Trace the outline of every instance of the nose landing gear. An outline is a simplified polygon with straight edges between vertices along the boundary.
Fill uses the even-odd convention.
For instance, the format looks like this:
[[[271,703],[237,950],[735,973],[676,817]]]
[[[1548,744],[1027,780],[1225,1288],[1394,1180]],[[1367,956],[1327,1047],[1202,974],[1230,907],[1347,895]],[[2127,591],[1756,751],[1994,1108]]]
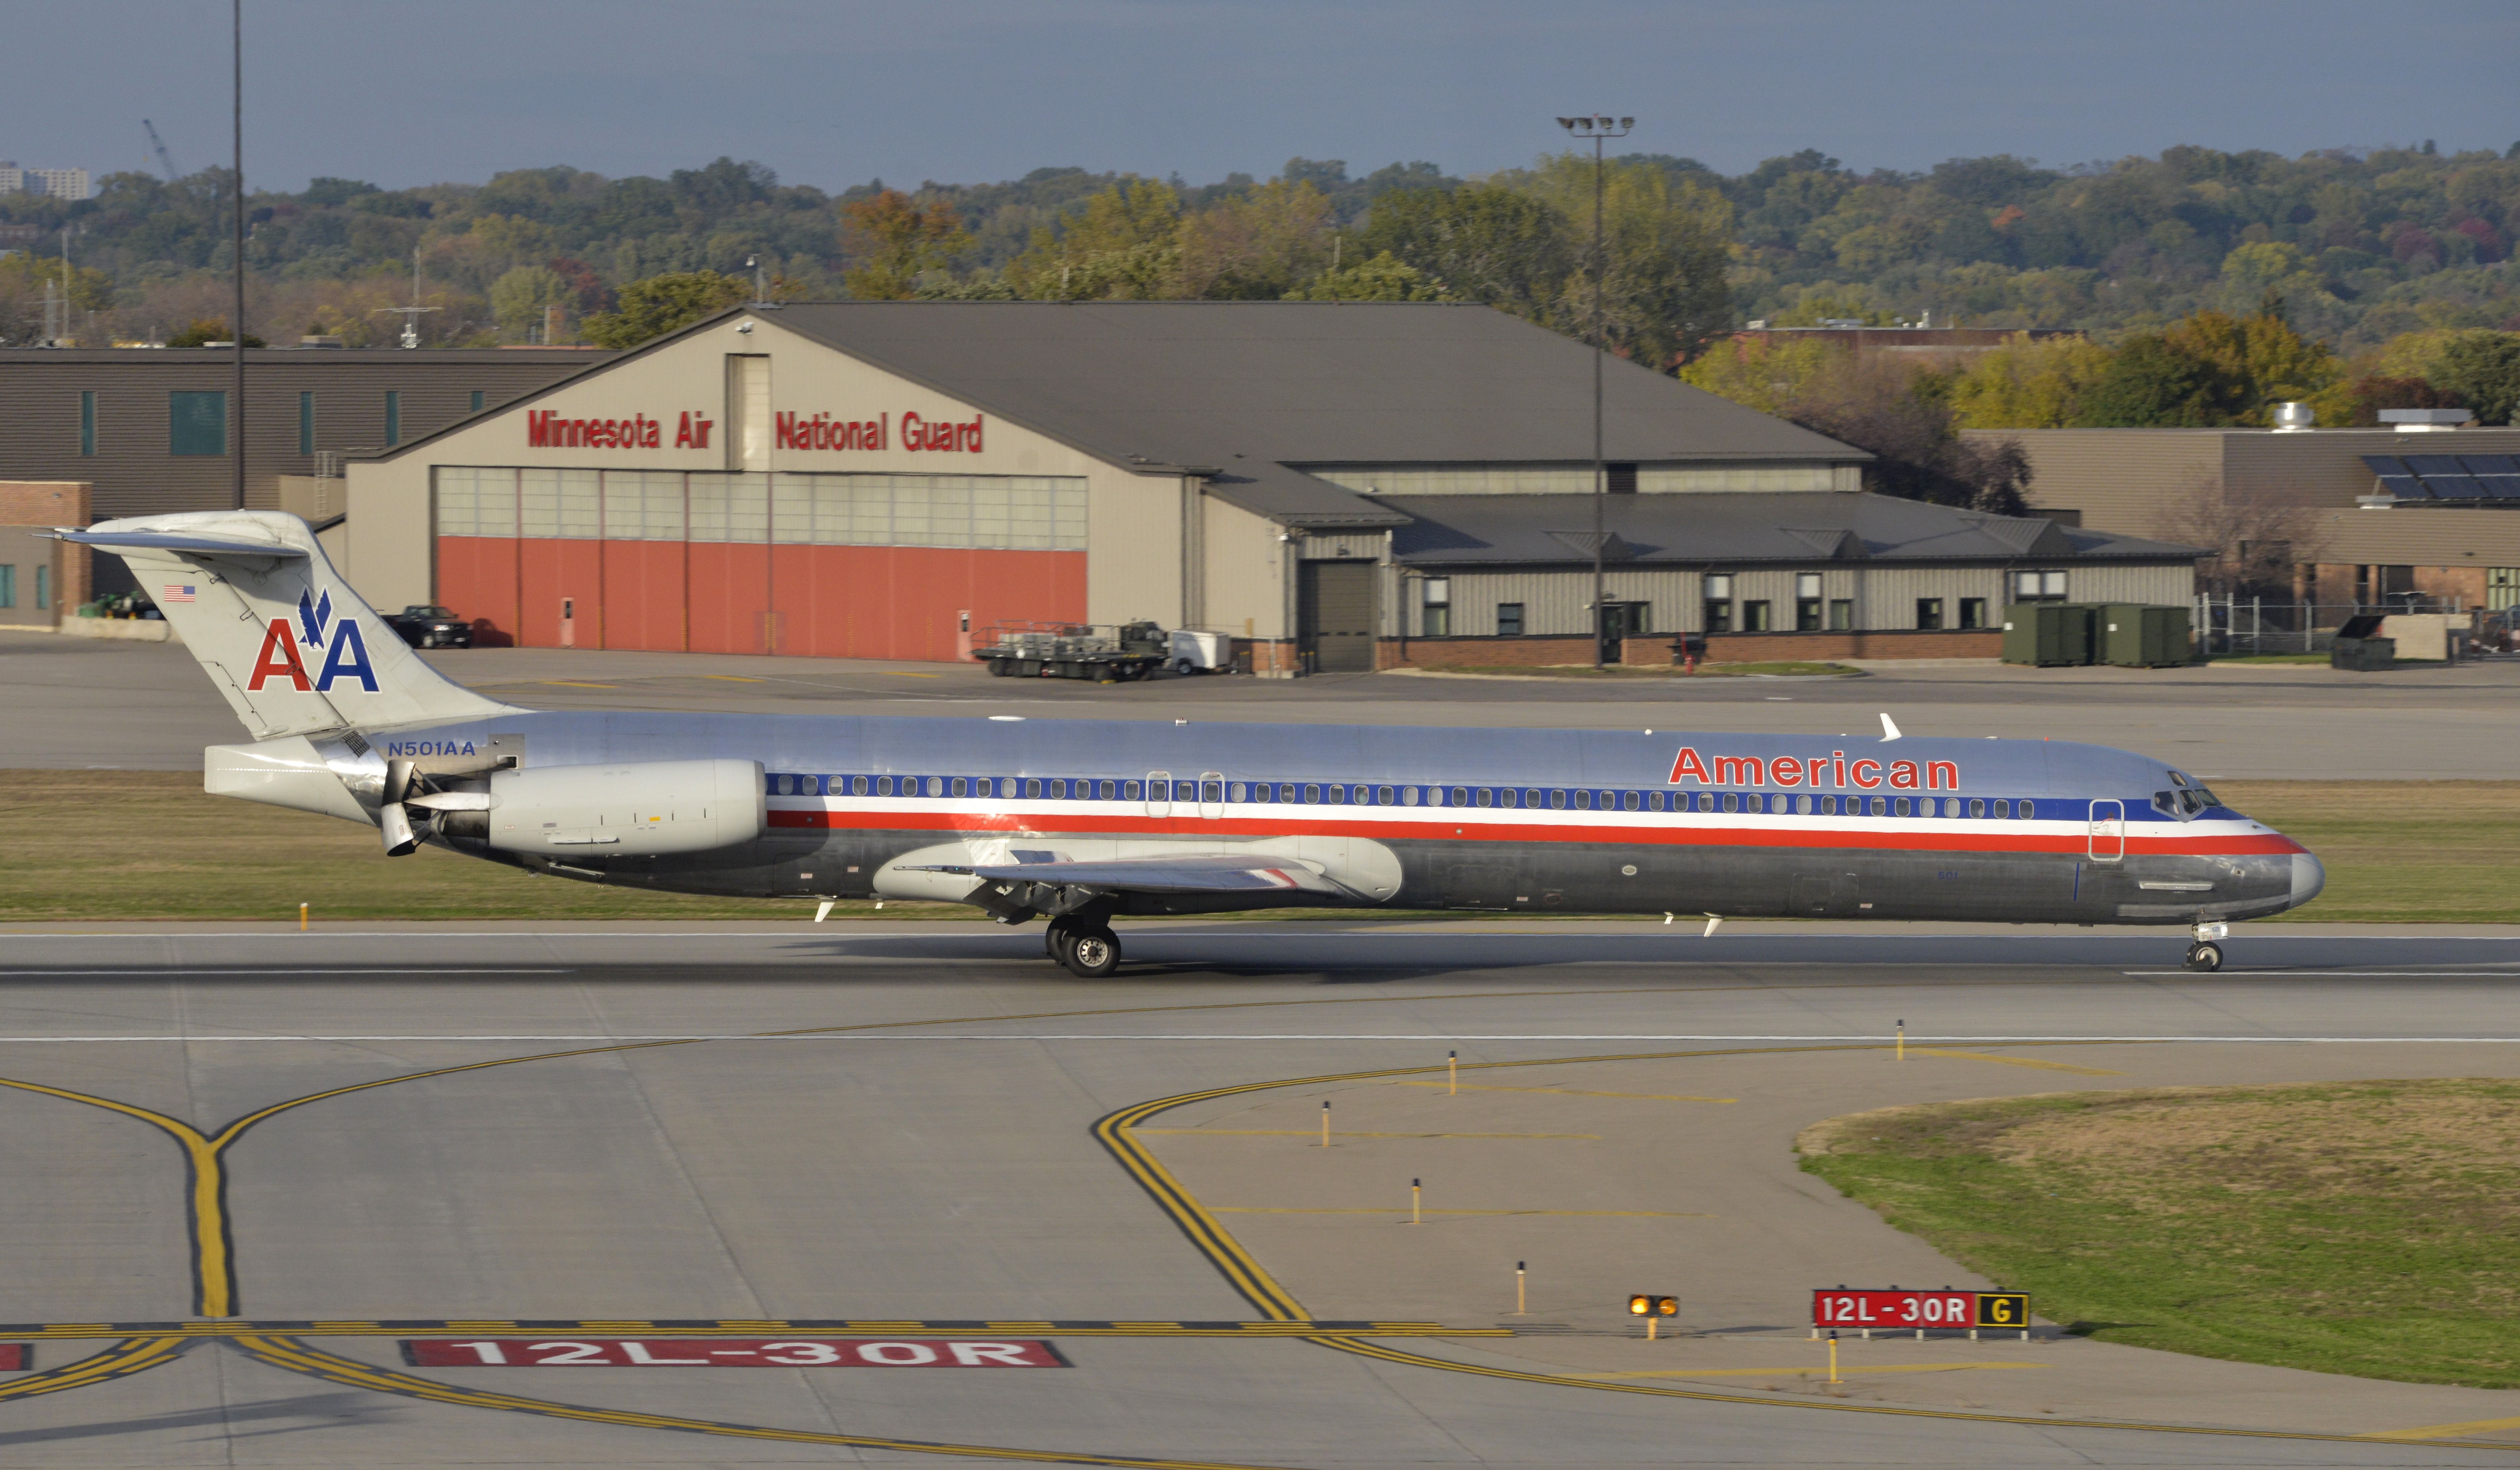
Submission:
[[[2217,972],[2223,964],[2224,956],[2220,942],[2228,936],[2228,924],[2199,922],[2194,926],[2192,942],[2185,954],[2183,965],[2189,971],[2208,973]]]

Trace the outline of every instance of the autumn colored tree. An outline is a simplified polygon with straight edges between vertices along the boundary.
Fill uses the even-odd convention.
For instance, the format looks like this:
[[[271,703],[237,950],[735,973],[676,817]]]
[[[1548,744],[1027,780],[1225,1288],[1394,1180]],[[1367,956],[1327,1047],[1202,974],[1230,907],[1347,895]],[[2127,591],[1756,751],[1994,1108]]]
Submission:
[[[1445,299],[1438,285],[1422,272],[1384,252],[1365,260],[1326,271],[1303,286],[1285,294],[1284,299],[1328,301],[1431,301]]]
[[[1309,182],[1278,179],[1184,219],[1180,228],[1179,294],[1185,297],[1217,299],[1276,299],[1322,272],[1331,258],[1330,200]]]
[[[2069,427],[2080,421],[2084,398],[2106,372],[2113,355],[2107,347],[2078,335],[2034,339],[2025,333],[2008,338],[2001,347],[1979,355],[1955,376],[1948,393],[1960,427],[1971,429],[2041,429]]]
[[[909,299],[918,295],[920,276],[942,268],[974,242],[951,205],[940,201],[922,204],[896,190],[885,189],[872,198],[844,205],[844,247],[857,264],[843,274],[850,294],[860,299]]]
[[[1181,253],[1181,203],[1178,194],[1164,183],[1141,180],[1112,186],[1089,198],[1082,210],[1064,217],[1055,226],[1036,227],[1024,252],[1005,268],[1006,282],[1027,299],[1057,300],[1167,299],[1178,294]]]

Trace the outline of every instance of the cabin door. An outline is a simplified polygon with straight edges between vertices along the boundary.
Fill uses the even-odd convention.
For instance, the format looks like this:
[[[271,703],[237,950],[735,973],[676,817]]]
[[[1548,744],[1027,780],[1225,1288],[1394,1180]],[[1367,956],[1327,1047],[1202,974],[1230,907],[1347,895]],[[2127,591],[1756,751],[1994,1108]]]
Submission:
[[[2097,862],[2118,862],[2125,856],[2126,821],[2123,804],[2115,799],[2101,799],[2091,802],[2087,851],[2091,860]]]

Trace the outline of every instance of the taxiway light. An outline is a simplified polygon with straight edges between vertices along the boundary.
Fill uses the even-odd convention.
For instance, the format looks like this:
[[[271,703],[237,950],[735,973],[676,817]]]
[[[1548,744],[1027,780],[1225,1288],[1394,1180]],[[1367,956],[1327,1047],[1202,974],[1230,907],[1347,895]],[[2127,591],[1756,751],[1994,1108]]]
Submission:
[[[1676,1296],[1646,1293],[1632,1295],[1628,1301],[1628,1309],[1633,1315],[1676,1315],[1678,1309],[1678,1301]]]

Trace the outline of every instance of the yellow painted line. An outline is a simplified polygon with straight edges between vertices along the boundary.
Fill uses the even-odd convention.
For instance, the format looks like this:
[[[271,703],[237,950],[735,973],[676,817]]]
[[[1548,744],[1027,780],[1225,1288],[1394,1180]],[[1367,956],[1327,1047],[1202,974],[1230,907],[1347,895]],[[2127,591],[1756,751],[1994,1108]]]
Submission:
[[[2520,1417],[2513,1417],[2437,1425],[2363,1435],[2356,1438],[2370,1440],[2432,1440],[2520,1430]]]
[[[1626,1092],[1546,1087],[1514,1087],[1462,1084],[1458,1090],[1466,1091],[1527,1093],[1727,1104],[1737,1102],[1735,1098],[1692,1095],[1641,1094]],[[1394,1083],[1398,1085],[1421,1087],[1449,1087],[1448,1082],[1432,1080],[1410,1080]]]
[[[1516,1132],[1409,1132],[1387,1131],[1332,1131],[1331,1137],[1426,1139],[1433,1138],[1488,1139],[1556,1139],[1598,1140],[1602,1135],[1584,1133]],[[1145,1128],[1133,1129],[1142,1134],[1245,1136],[1292,1136],[1318,1138],[1323,1135],[1316,1129]]]
[[[939,674],[924,672],[886,671],[889,676],[908,677],[936,678],[943,677]]]
[[[0,1400],[23,1398],[88,1386],[95,1383],[143,1371],[178,1356],[188,1343],[180,1337],[158,1335],[135,1340],[66,1365],[18,1377],[0,1384]]]
[[[377,1366],[318,1350],[287,1337],[251,1336],[238,1338],[238,1347],[262,1362],[338,1384],[453,1405],[523,1412],[551,1418],[629,1427],[673,1430],[750,1440],[833,1446],[910,1453],[928,1453],[1003,1461],[1117,1466],[1137,1470],[1262,1470],[1254,1466],[1216,1462],[1154,1459],[1081,1451],[1044,1450],[775,1428],[592,1407],[464,1388]]]
[[[546,685],[594,689],[618,689],[618,685],[570,680],[550,679],[536,682]]]
[[[2113,1077],[2125,1075],[2117,1071],[2049,1061],[1974,1052],[1911,1046],[1906,1049],[1912,1054],[1943,1058],[1972,1060],[2094,1077]]]
[[[1829,1370],[1823,1367],[1799,1366],[1787,1368],[1676,1369],[1569,1374],[1577,1378],[1599,1379],[1749,1377],[1826,1376]],[[1877,1374],[2046,1368],[2048,1364],[2003,1361],[1913,1364],[1863,1367],[1842,1365],[1838,1377],[1868,1376]]]
[[[722,681],[748,682],[763,682],[768,680],[752,677],[725,675],[702,675],[703,678]]]
[[[1709,1214],[1689,1212],[1625,1211],[1576,1211],[1532,1209],[1430,1210],[1418,1212],[1426,1216],[1499,1217],[1519,1216],[1600,1217],[1717,1217]],[[1396,1208],[1322,1208],[1206,1207],[1217,1214],[1404,1216],[1411,1212]]]

